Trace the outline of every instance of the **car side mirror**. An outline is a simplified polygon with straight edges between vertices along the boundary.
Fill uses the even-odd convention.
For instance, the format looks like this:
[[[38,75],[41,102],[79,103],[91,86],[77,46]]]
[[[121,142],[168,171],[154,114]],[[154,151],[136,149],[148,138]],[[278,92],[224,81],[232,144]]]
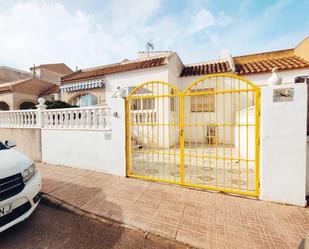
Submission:
[[[17,145],[15,141],[6,140],[5,143],[5,145],[9,148],[17,147],[15,146]]]

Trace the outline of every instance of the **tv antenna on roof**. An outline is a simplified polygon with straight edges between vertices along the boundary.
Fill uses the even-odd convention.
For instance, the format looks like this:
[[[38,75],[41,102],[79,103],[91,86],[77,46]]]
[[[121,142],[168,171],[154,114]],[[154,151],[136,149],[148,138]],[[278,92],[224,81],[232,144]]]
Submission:
[[[147,55],[149,58],[149,52],[151,50],[149,49],[154,50],[154,45],[151,41],[147,41],[146,44]]]

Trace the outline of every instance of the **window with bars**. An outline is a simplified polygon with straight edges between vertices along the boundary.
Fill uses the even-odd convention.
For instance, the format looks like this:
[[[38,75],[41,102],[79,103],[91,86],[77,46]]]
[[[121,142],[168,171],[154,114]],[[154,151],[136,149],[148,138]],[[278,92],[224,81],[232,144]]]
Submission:
[[[93,106],[97,105],[98,101],[96,96],[90,93],[86,93],[88,94],[82,94],[75,97],[74,98],[72,101],[72,104],[76,106],[83,107]]]
[[[191,96],[191,112],[215,112],[215,98],[214,94],[205,94],[201,95]],[[193,89],[192,88],[191,93],[206,92],[214,92],[214,88],[206,88],[204,89]]]
[[[153,98],[145,98],[143,99],[133,99],[131,103],[131,110],[136,110],[134,111],[143,110],[151,110],[155,109],[155,99]]]

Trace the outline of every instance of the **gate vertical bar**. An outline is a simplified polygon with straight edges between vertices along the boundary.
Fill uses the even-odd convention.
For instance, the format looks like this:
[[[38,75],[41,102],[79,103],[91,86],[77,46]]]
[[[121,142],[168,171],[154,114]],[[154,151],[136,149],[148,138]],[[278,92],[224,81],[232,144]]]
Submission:
[[[181,180],[181,184],[184,185],[184,149],[184,96],[181,92],[180,97],[180,170]]]
[[[255,190],[256,196],[259,196],[260,192],[260,170],[259,172],[260,166],[260,104],[261,90],[258,88],[255,93],[256,98],[255,105],[255,140],[256,138],[255,145]]]
[[[131,101],[127,98],[126,97],[125,103],[126,107],[125,105],[126,115],[125,116],[126,128],[126,176],[129,176],[130,174],[130,152],[131,154],[130,147],[131,149],[130,138],[131,138],[130,131],[129,129],[131,128],[130,124],[130,120],[131,116],[129,109],[129,101]]]

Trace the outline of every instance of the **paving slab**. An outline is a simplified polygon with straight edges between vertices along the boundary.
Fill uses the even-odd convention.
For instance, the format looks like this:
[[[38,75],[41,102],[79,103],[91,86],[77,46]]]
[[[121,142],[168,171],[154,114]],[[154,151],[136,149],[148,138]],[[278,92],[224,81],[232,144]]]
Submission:
[[[114,176],[98,172],[94,172],[75,168],[38,163],[42,176],[42,191],[75,207],[87,212],[140,228],[151,233],[176,240],[196,247],[203,248],[297,248],[301,242],[309,233],[309,209],[300,207],[265,202],[250,198],[241,197],[178,186],[129,178]]]

